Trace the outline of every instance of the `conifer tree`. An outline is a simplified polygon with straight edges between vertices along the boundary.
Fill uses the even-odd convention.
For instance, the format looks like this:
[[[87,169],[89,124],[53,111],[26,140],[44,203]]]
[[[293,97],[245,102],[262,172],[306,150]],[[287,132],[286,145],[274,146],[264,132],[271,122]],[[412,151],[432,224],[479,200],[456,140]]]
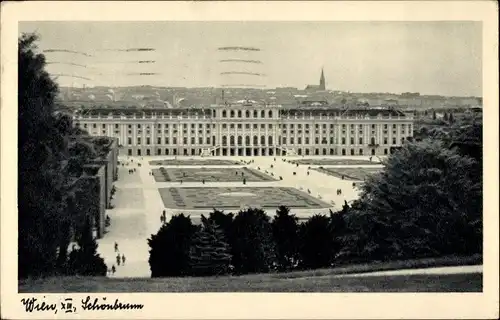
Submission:
[[[298,260],[298,249],[299,245],[298,230],[298,219],[295,215],[291,215],[288,207],[280,206],[277,210],[274,218],[272,222],[273,237],[276,245],[276,253],[279,270],[287,270],[294,267]]]
[[[195,235],[191,245],[190,256],[191,269],[192,275],[199,276],[206,276],[227,274],[229,270],[231,259],[230,249],[223,232],[220,227],[202,215],[202,227]]]

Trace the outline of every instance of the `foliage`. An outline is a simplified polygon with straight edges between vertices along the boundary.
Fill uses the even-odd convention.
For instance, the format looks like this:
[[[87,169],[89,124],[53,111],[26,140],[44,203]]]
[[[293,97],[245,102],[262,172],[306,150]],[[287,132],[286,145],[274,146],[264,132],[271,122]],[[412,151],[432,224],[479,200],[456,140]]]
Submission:
[[[269,216],[261,209],[248,208],[248,209],[239,211],[233,221],[229,239],[230,244],[232,249],[231,252],[233,256],[232,263],[235,273],[239,274],[267,272],[273,269],[275,261],[275,250],[272,235],[272,229]]]
[[[224,234],[220,227],[202,215],[202,227],[195,235],[191,247],[190,253],[191,275],[196,276],[207,276],[227,274],[229,272],[231,259],[229,244],[226,242]]]
[[[220,227],[224,234],[226,239],[230,239],[230,232],[232,225],[234,215],[232,213],[228,213],[226,214],[222,211],[214,209],[209,215],[208,219]]]
[[[274,218],[272,224],[273,237],[276,245],[276,255],[278,267],[280,271],[292,269],[296,264],[298,260],[298,248],[299,244],[298,229],[298,219],[295,215],[291,215],[288,207],[280,206],[277,210]]]
[[[190,263],[190,250],[193,237],[198,228],[192,224],[190,217],[179,214],[172,217],[168,223],[164,223],[156,235],[152,235],[148,242],[150,249],[149,263],[152,277],[181,276],[189,275]]]
[[[348,233],[341,255],[366,260],[385,260],[397,258],[413,258],[453,254],[472,254],[482,251],[482,201],[481,172],[480,167],[474,159],[462,156],[444,147],[442,142],[426,140],[422,142],[405,144],[399,152],[390,156],[386,162],[386,167],[384,171],[367,179],[359,203],[359,208],[353,208],[346,217]]]
[[[78,134],[87,134],[83,131],[74,129],[71,117],[55,110],[55,98],[58,92],[58,88],[45,69],[46,62],[43,54],[38,53],[36,43],[38,36],[33,34],[23,34],[18,41],[18,192],[20,200],[18,204],[18,274],[21,279],[30,276],[46,276],[63,269],[67,258],[67,248],[73,231],[82,232],[80,227],[82,217],[78,215],[75,205],[75,196],[80,185],[77,181],[82,172],[82,167],[93,155],[91,151],[73,154],[75,142],[79,140]]]
[[[334,238],[331,226],[330,219],[326,216],[317,214],[309,218],[305,223],[300,226],[300,247],[301,267],[307,269],[312,269],[331,266],[335,255],[334,246]]]
[[[86,276],[106,276],[107,271],[107,267],[102,258],[97,253],[97,243],[93,237],[91,223],[87,222],[85,227],[78,242],[80,248],[72,251],[69,256],[68,267],[68,274]]]

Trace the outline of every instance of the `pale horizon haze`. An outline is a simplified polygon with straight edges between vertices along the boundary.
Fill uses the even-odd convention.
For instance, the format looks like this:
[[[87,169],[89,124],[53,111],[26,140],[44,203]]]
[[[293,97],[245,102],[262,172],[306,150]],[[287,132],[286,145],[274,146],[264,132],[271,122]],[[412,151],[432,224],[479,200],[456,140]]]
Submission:
[[[78,64],[48,64],[47,69],[50,73],[80,76],[91,80],[82,80],[64,76],[57,78],[60,86],[119,86],[146,85],[168,87],[218,87],[225,84],[258,84],[270,88],[291,86],[302,89],[308,84],[319,84],[320,71],[324,68],[327,89],[356,92],[388,92],[392,93],[411,92],[451,96],[482,96],[482,24],[478,22],[445,21],[441,22],[88,22],[23,22],[19,24],[19,32],[35,32],[40,35],[39,50],[53,49],[83,52],[92,56],[59,52],[45,52],[47,62],[60,62]],[[259,48],[260,51],[228,53],[216,49],[225,46],[245,46]],[[258,60],[263,64],[220,63],[220,60],[232,58]],[[226,71],[245,71],[265,75],[261,76],[238,75],[229,77],[219,74]],[[151,48],[155,51],[129,52],[122,51],[130,48]],[[155,61],[155,63],[139,64],[133,61]],[[138,73],[157,73],[157,75],[135,75]]]

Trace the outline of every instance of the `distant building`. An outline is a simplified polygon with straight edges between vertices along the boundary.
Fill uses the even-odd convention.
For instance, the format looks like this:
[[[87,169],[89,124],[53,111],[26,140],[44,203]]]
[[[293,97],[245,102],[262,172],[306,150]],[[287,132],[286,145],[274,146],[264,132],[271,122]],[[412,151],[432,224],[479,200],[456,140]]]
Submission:
[[[413,114],[402,112],[391,107],[369,108],[357,106],[343,106],[330,105],[324,101],[308,101],[292,105],[268,104],[246,99],[237,101],[212,105],[208,107],[140,108],[93,108],[74,114],[74,124],[88,131],[90,135],[103,135],[116,137],[122,147],[120,151],[123,155],[144,156],[162,155],[245,156],[304,155],[388,155],[392,147],[401,146],[408,138],[413,136]]]
[[[319,85],[307,85],[305,89],[305,90],[312,91],[325,91],[326,89],[326,85],[324,73],[323,68],[321,71],[320,81]]]

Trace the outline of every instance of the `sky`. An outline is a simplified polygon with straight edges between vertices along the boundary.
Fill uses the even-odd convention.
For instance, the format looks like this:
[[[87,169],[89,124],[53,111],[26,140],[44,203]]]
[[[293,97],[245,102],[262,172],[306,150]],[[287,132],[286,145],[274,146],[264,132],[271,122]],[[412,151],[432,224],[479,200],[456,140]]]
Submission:
[[[319,84],[320,69],[324,68],[327,89],[356,92],[417,92],[453,96],[482,96],[482,27],[480,22],[228,22],[86,22],[20,22],[19,32],[36,32],[40,35],[39,50],[58,49],[83,52],[91,56],[61,52],[46,52],[49,73],[81,76],[91,80],[85,80],[64,76],[58,78],[60,85],[91,85],[120,86],[139,85],[197,87],[243,84],[264,86],[271,88],[288,86],[302,88],[309,84]],[[221,51],[216,48],[228,46],[256,47],[261,51]],[[228,59],[258,60],[263,63],[220,63]],[[220,75],[229,71],[244,71],[261,75]],[[155,49],[153,51],[117,51],[142,47]],[[137,75],[137,73],[158,73],[155,75]],[[156,63],[136,63],[148,60]],[[58,63],[80,64],[86,67]]]

